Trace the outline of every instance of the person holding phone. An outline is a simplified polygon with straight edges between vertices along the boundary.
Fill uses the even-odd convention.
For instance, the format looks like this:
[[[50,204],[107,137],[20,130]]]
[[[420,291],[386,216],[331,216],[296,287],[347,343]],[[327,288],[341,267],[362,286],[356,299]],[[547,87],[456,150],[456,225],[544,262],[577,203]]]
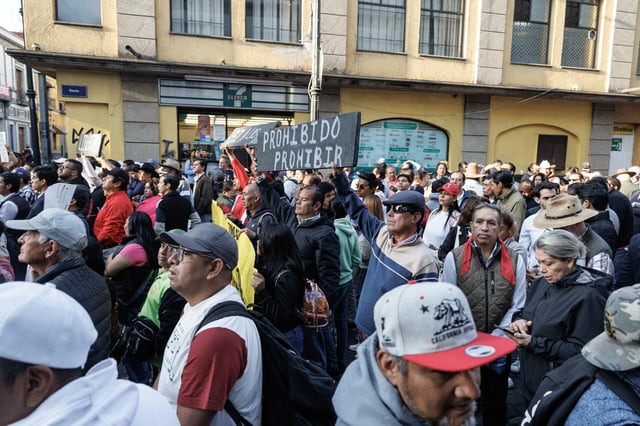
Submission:
[[[611,276],[598,271],[577,265],[577,259],[584,255],[586,249],[580,240],[570,232],[563,230],[552,230],[542,235],[534,244],[536,257],[540,266],[540,276],[532,282],[523,310],[514,315],[514,320],[509,327],[514,334],[504,334],[520,346],[522,393],[527,406],[545,374],[578,353],[587,342],[601,332],[602,326],[601,318],[607,298],[607,288],[611,280]]]

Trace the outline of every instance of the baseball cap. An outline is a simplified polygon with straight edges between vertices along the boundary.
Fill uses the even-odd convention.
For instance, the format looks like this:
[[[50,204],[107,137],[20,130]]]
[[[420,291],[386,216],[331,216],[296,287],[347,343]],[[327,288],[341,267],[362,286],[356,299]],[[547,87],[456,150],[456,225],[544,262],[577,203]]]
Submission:
[[[446,183],[437,190],[437,192],[444,192],[450,195],[457,196],[459,195],[460,191],[458,187],[458,186],[453,183]]]
[[[114,180],[117,179],[119,180],[126,185],[128,185],[130,181],[130,178],[128,172],[121,168],[117,167],[110,170],[103,170],[105,174],[113,176]]]
[[[516,349],[516,344],[509,339],[476,331],[475,325],[467,299],[460,289],[451,283],[418,283],[401,285],[383,295],[376,303],[374,309],[374,317],[379,344],[391,354],[431,369],[449,372],[469,370],[486,364],[510,353]]]
[[[604,327],[605,331],[594,338],[583,347],[582,354],[591,364],[603,369],[613,371],[625,371],[639,367],[640,351],[640,283],[635,285],[622,288],[611,293],[605,305],[604,318]]]
[[[15,173],[21,178],[26,181],[29,181],[30,179],[30,175],[28,171],[24,168],[20,167],[18,168],[16,168],[12,171]]]
[[[393,195],[383,202],[384,205],[396,205],[401,204],[414,206],[417,210],[424,213],[425,205],[425,200],[423,195],[416,191],[409,190],[405,191],[398,192]]]
[[[48,238],[55,241],[61,246],[69,249],[82,250],[87,246],[87,237],[85,225],[80,218],[73,213],[59,208],[47,208],[33,218],[24,220],[10,220],[5,223],[8,228],[25,231],[37,231]]]
[[[235,238],[227,231],[218,225],[211,223],[204,223],[195,226],[190,231],[183,235],[177,235],[166,232],[161,232],[160,237],[161,241],[173,245],[181,246],[194,251],[206,254],[211,254],[221,259],[227,268],[232,270],[236,267],[238,260],[238,248]]]
[[[30,364],[45,365],[53,368],[72,369],[84,367],[90,348],[97,336],[97,332],[87,311],[73,298],[58,289],[52,283],[42,284],[26,282],[11,282],[0,285],[0,333],[2,340],[0,347],[0,357],[11,360]]]
[[[140,166],[140,170],[141,170],[148,173],[154,178],[158,178],[159,176],[153,164],[146,162]]]

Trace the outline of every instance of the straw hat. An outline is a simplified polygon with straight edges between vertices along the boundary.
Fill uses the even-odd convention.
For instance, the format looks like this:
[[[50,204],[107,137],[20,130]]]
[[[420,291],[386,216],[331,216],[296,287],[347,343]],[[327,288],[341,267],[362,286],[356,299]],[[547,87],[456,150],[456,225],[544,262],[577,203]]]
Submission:
[[[554,197],[548,202],[545,210],[535,217],[534,222],[534,226],[541,228],[560,228],[582,222],[598,214],[597,210],[583,209],[579,198],[571,195],[562,194]]]
[[[539,165],[540,169],[545,169],[556,168],[556,165],[551,165],[549,161],[547,160],[543,160]]]
[[[468,164],[466,170],[464,174],[466,178],[474,179],[481,178],[486,174],[482,173],[481,174],[481,169],[478,163],[472,162]]]
[[[628,174],[630,178],[631,177],[634,176],[636,173],[632,171],[629,171],[625,168],[619,168],[621,169],[617,169],[615,173],[610,176],[615,178],[619,176],[619,175]]]

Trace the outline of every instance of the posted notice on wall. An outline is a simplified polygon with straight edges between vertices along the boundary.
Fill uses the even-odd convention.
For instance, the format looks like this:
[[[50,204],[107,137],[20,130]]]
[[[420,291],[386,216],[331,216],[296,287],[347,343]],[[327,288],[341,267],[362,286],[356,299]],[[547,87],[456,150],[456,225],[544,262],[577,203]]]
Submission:
[[[96,157],[100,157],[102,149],[105,136],[104,134],[84,134],[80,137],[76,151],[85,155],[86,156]]]
[[[270,171],[330,168],[333,162],[340,167],[348,167],[355,166],[357,162],[358,146],[361,116],[360,112],[351,112],[291,126],[276,128],[258,135],[256,147],[257,171]]]

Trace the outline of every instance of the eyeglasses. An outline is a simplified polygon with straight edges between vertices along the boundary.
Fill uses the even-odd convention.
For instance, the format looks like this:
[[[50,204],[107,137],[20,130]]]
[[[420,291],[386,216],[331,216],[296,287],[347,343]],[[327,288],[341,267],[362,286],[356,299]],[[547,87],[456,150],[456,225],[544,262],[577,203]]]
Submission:
[[[386,206],[387,210],[387,214],[391,209],[394,213],[417,213],[417,209],[413,206],[401,204],[395,204],[393,205],[388,205]]]
[[[218,258],[210,254],[196,251],[188,250],[181,247],[180,246],[168,245],[167,257],[169,258],[175,255],[175,259],[179,262],[182,262],[185,256],[197,255],[203,257],[210,259],[216,259]]]
[[[358,187],[358,189],[365,189],[369,188],[369,185],[361,184],[359,184]]]

